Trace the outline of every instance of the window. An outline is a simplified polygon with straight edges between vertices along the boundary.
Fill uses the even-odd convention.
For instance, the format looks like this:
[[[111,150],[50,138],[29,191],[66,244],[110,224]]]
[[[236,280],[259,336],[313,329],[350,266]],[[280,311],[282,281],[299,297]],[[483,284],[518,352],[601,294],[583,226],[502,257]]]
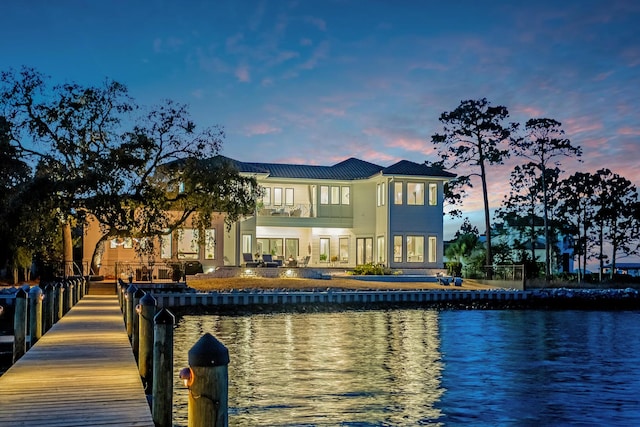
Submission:
[[[264,192],[262,200],[264,205],[267,206],[271,205],[271,188],[264,188]]]
[[[379,183],[381,184],[377,184],[377,206],[384,206],[385,204],[385,190],[386,186],[385,183]]]
[[[319,261],[322,262],[329,262],[330,258],[330,238],[320,238],[320,244]]]
[[[343,205],[349,205],[350,203],[350,187],[346,186],[343,186],[341,189],[341,201]]]
[[[428,237],[429,250],[428,259],[430,263],[435,263],[437,260],[437,238],[433,236]]]
[[[320,204],[325,205],[329,204],[329,187],[327,186],[320,186]]]
[[[403,204],[403,183],[401,182],[395,182],[394,185],[394,204],[399,205]]]
[[[293,206],[294,204],[294,189],[292,188],[286,188],[285,191],[285,205],[289,206]]]
[[[345,263],[349,261],[349,238],[345,237],[341,237],[339,240],[339,251],[340,261]]]
[[[178,252],[178,259],[198,259],[199,255],[199,246],[198,242],[199,238],[199,234],[197,229],[182,229],[178,231],[178,244],[177,248]]]
[[[403,246],[403,237],[399,235],[395,235],[397,236],[394,236],[394,262],[402,262]]]
[[[384,263],[386,258],[385,255],[385,240],[383,236],[379,236],[377,239],[377,254],[378,262],[380,263]]]
[[[335,186],[331,186],[331,204],[334,205],[340,204],[340,187]]]
[[[283,238],[257,238],[258,253],[262,254],[265,253],[270,254],[274,256],[283,256]]]
[[[252,253],[252,236],[249,234],[243,234],[242,237],[242,252],[245,253]]]
[[[205,229],[205,259],[209,259],[211,260],[215,259],[216,239],[215,229]]]
[[[424,205],[424,183],[413,183],[409,182],[407,185],[407,205]]]
[[[298,257],[299,253],[299,239],[298,239],[289,238],[285,239],[285,254],[283,254],[287,257],[292,257],[295,259]]]
[[[277,206],[281,206],[282,204],[282,188],[277,187],[275,188],[274,189],[274,199],[273,204]]]
[[[161,252],[161,258],[164,259],[168,259],[172,258],[172,241],[171,234],[167,232],[169,231],[165,229],[166,234],[160,236]]]
[[[437,204],[437,184],[435,183],[429,183],[429,205],[432,206],[436,206]]]
[[[424,262],[424,236],[407,236],[407,262]]]

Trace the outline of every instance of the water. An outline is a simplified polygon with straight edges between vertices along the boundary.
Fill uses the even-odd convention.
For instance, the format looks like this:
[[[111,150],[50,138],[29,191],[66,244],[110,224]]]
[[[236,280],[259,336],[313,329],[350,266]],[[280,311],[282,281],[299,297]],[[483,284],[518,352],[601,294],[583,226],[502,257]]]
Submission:
[[[640,425],[640,341],[637,336],[640,326],[640,314],[631,312],[545,311],[464,311],[397,310],[357,312],[257,315],[232,317],[212,316],[183,316],[175,331],[175,371],[187,365],[187,350],[206,332],[212,333],[230,349],[229,426],[458,426],[538,426],[542,425],[621,426]],[[187,390],[175,381],[174,422],[176,426],[186,426]]]

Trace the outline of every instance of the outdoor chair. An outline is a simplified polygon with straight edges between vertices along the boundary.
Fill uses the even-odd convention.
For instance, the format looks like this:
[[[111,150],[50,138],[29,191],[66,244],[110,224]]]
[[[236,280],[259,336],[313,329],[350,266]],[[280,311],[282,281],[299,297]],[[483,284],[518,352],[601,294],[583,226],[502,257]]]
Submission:
[[[311,257],[308,255],[307,255],[300,261],[298,261],[298,267],[307,267],[307,266],[309,262]]]
[[[277,267],[281,265],[283,265],[278,261],[273,259],[271,254],[263,254],[262,257],[265,267]]]
[[[257,267],[260,265],[259,261],[253,260],[253,257],[251,253],[243,253],[243,259],[245,267]]]

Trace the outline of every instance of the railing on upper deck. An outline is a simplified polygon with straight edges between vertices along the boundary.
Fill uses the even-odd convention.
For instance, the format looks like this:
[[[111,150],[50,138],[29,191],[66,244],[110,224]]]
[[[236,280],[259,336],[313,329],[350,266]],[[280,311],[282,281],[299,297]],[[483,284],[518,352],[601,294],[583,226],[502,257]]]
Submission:
[[[257,216],[266,216],[273,217],[280,216],[291,217],[314,218],[316,217],[316,208],[310,204],[295,204],[291,205],[265,205],[257,209]]]

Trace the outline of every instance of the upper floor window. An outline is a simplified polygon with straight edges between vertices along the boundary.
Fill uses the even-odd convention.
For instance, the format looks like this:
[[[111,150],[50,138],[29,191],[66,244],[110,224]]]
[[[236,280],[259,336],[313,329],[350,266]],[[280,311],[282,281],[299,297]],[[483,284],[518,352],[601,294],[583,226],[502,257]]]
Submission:
[[[432,206],[436,206],[437,204],[437,184],[435,183],[429,183],[429,205]]]
[[[424,189],[424,183],[416,183],[409,182],[407,185],[407,205],[424,205],[424,196],[425,198]]]
[[[340,204],[340,187],[335,186],[331,186],[331,204],[336,205],[336,204]]]
[[[341,189],[341,203],[344,205],[349,205],[350,203],[350,187],[346,186],[342,186]]]
[[[401,182],[395,182],[394,185],[394,204],[399,205],[403,204],[403,183]]]
[[[285,188],[285,205],[289,206],[293,206],[294,204],[294,189],[292,188]]]
[[[277,206],[281,206],[282,204],[282,188],[277,187],[275,188],[274,189],[273,200],[273,204]]]
[[[382,183],[377,184],[377,206],[384,206],[385,204],[385,190],[386,186],[384,182]]]
[[[263,203],[263,204],[267,206],[271,205],[271,188],[264,188],[263,199],[262,197]]]
[[[320,186],[320,204],[325,204],[323,205],[329,204],[329,186]]]

